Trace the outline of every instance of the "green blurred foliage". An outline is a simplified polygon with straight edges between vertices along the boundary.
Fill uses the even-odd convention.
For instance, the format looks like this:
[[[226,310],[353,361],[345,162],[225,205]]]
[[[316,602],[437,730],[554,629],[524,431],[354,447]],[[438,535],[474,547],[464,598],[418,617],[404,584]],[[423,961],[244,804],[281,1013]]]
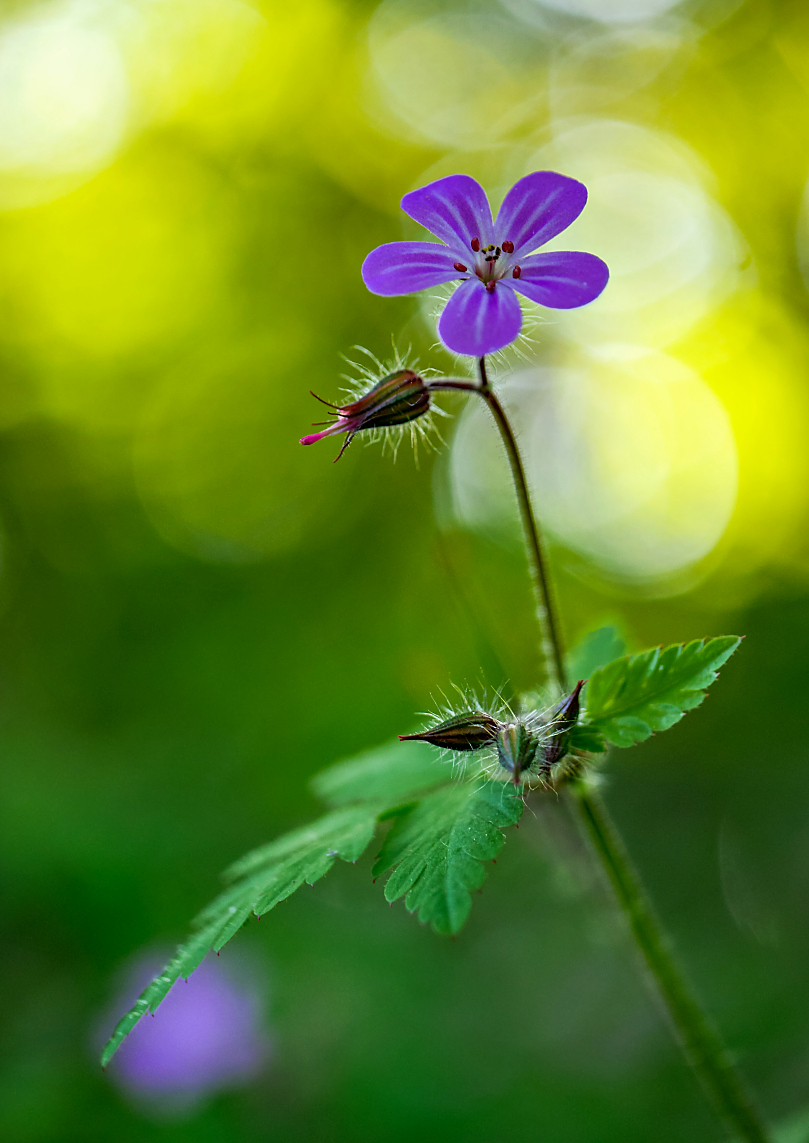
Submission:
[[[616,621],[634,648],[736,630],[748,636],[707,703],[669,733],[612,759],[608,800],[692,975],[774,1120],[794,1114],[807,1099],[809,791],[803,685],[809,684],[807,296],[801,273],[809,127],[809,18],[798,0],[655,4],[651,19],[610,23],[571,15],[599,4],[350,3],[346,1],[64,4],[5,5],[0,26],[0,110],[20,115],[24,134],[0,130],[0,528],[2,979],[4,986],[0,1136],[11,1143],[220,1143],[411,1140],[661,1143],[717,1139],[717,1131],[645,991],[624,937],[560,807],[540,801],[507,845],[458,941],[442,941],[371,887],[371,855],[299,894],[238,938],[267,966],[277,1057],[263,1078],[183,1119],[159,1120],[129,1105],[96,1066],[95,1026],[124,960],[144,945],[178,939],[231,860],[314,814],[306,779],[325,764],[405,733],[451,682],[529,689],[541,682],[525,564],[512,536],[434,520],[434,461],[352,447],[337,467],[331,442],[304,451],[295,443],[317,413],[309,388],[332,400],[356,341],[383,355],[393,333],[433,365],[449,368],[415,302],[368,296],[358,270],[369,248],[409,233],[397,210],[401,193],[434,175],[461,168],[499,183],[518,176],[560,118],[604,116],[662,138],[744,240],[737,285],[704,301],[698,283],[633,318],[632,334],[696,371],[727,412],[738,456],[738,496],[726,531],[694,572],[674,585],[632,585],[558,543],[552,553],[569,638]],[[43,100],[16,104],[4,36],[52,19],[64,50]],[[537,357],[565,363],[585,344],[549,327]]]

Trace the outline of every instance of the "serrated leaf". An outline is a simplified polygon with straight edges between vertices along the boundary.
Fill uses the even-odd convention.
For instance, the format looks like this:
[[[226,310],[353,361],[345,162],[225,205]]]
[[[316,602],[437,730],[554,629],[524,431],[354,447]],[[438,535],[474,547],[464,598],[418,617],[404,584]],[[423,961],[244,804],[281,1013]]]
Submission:
[[[310,787],[316,795],[331,805],[336,806],[356,801],[386,801],[390,805],[399,804],[420,792],[451,780],[453,776],[453,763],[438,755],[434,749],[424,742],[395,742],[337,763],[318,773],[311,780]]]
[[[501,782],[476,780],[456,783],[425,795],[416,806],[399,817],[387,837],[374,867],[375,875],[394,869],[385,886],[385,898],[391,902],[405,895],[405,906],[411,912],[417,912],[420,922],[430,923],[437,932],[447,934],[458,932],[471,910],[471,892],[479,888],[485,879],[485,871],[481,862],[495,858],[504,843],[502,829],[517,822],[523,811],[523,798],[514,787]]]
[[[607,625],[588,633],[570,653],[568,660],[568,676],[571,680],[588,679],[597,669],[606,665],[622,656],[626,649],[626,643],[618,628],[612,625]]]
[[[585,723],[598,731],[610,742],[619,747],[628,747],[649,737],[652,733],[670,728],[688,711],[703,702],[706,688],[716,679],[718,669],[738,647],[741,640],[733,635],[656,648],[616,660],[594,672],[587,686]]]
[[[179,976],[188,977],[210,950],[219,951],[253,913],[260,916],[289,896],[304,883],[312,884],[329,871],[337,857],[349,862],[355,862],[371,842],[376,827],[379,804],[367,803],[336,810],[308,826],[292,832],[250,853],[230,867],[226,875],[233,883],[199,914],[193,923],[196,932],[178,950],[163,972],[149,984],[130,1011],[120,1020],[102,1054],[102,1068],[110,1061],[123,1040],[144,1014],[154,1012]]]

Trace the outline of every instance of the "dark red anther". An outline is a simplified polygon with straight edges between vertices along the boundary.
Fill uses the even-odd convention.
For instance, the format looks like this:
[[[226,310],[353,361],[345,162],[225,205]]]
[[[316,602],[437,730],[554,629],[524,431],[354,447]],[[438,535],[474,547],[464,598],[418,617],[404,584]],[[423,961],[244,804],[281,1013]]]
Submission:
[[[502,250],[508,254],[513,253],[514,249],[514,244],[509,240],[505,240],[502,244]]]
[[[512,271],[512,277],[518,280],[521,276],[521,270],[520,266],[515,266]]]
[[[454,267],[458,272],[463,273],[467,272],[467,267],[463,263],[455,261]]]
[[[486,283],[485,286],[486,290],[490,293],[494,293],[496,282],[492,280]]]
[[[478,252],[481,247],[480,239],[478,237],[474,237],[471,241],[471,247],[474,252]]]

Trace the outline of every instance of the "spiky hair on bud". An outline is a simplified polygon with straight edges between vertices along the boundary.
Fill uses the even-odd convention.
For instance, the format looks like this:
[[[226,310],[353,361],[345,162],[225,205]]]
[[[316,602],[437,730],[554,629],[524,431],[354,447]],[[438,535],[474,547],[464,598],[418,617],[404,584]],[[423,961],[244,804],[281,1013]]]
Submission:
[[[356,435],[361,432],[367,444],[382,441],[383,449],[390,449],[395,460],[401,440],[408,434],[418,463],[418,444],[432,450],[443,442],[436,426],[436,418],[449,415],[435,404],[434,397],[427,387],[426,380],[435,370],[421,370],[410,349],[402,353],[392,342],[392,354],[387,360],[381,360],[369,350],[357,345],[353,349],[364,357],[360,360],[343,357],[355,372],[341,377],[344,382],[342,404],[334,404],[313,393],[316,398],[329,407],[334,418],[325,429],[300,439],[302,444],[310,444],[327,436],[345,432],[346,438],[337,458],[341,456]]]
[[[496,759],[496,738],[502,726],[514,714],[500,692],[478,691],[472,688],[452,684],[453,695],[448,696],[441,691],[434,710],[421,712],[421,716],[428,721],[424,730],[416,734],[400,735],[400,739],[425,741],[437,747],[460,771],[472,777],[491,770]]]
[[[491,778],[510,782],[523,789],[555,789],[579,776],[592,761],[591,752],[580,747],[575,734],[580,719],[580,696],[585,680],[580,680],[570,692],[563,694],[547,691],[523,696],[515,710],[497,690],[492,696],[456,686],[457,701],[443,696],[437,710],[424,715],[430,722],[420,733],[399,736],[403,740],[427,741],[448,755],[463,773],[471,777],[484,773]]]
[[[584,736],[581,721],[581,692],[587,680],[579,680],[571,691],[561,695],[550,690],[525,694],[520,699],[520,719],[531,732],[542,741],[536,764],[526,778],[527,784],[532,787],[538,785],[544,788],[557,789],[565,783],[576,779],[594,763],[592,752],[603,750],[597,740],[599,736]],[[588,747],[583,749],[583,742],[588,742]]]

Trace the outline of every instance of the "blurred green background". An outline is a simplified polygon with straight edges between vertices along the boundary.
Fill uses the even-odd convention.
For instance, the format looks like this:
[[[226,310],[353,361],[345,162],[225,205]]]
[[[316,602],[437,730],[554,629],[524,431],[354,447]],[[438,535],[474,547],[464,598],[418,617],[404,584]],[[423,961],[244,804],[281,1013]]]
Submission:
[[[540,505],[553,534],[553,563],[570,641],[606,620],[620,622],[634,647],[731,631],[748,637],[707,703],[669,734],[612,758],[607,798],[693,977],[774,1122],[805,1114],[809,1096],[809,777],[804,688],[809,682],[809,297],[801,272],[809,266],[809,12],[799,0],[488,0],[483,3],[200,0],[5,0],[0,15],[0,689],[3,1024],[0,1137],[9,1143],[453,1140],[465,1143],[705,1143],[721,1137],[645,989],[632,953],[559,805],[540,803],[509,842],[458,940],[439,940],[371,885],[370,860],[336,870],[242,933],[221,959],[247,957],[265,983],[274,1057],[257,1081],[172,1117],[130,1102],[95,1057],[122,967],[137,950],[167,947],[215,891],[217,872],[244,851],[316,813],[306,779],[321,766],[405,732],[450,682],[532,687],[540,680],[527,575],[494,437],[472,409],[441,428],[452,450],[392,459],[357,442],[335,467],[335,441],[302,450],[296,440],[319,415],[308,389],[334,401],[355,342],[383,356],[395,342],[441,370],[459,368],[436,344],[432,302],[369,296],[358,269],[373,245],[418,233],[397,208],[404,191],[457,169],[482,179],[495,202],[526,171],[550,166],[589,183],[589,207],[558,245],[588,248],[611,263],[611,287],[585,312],[539,317],[521,354],[501,363]]]

